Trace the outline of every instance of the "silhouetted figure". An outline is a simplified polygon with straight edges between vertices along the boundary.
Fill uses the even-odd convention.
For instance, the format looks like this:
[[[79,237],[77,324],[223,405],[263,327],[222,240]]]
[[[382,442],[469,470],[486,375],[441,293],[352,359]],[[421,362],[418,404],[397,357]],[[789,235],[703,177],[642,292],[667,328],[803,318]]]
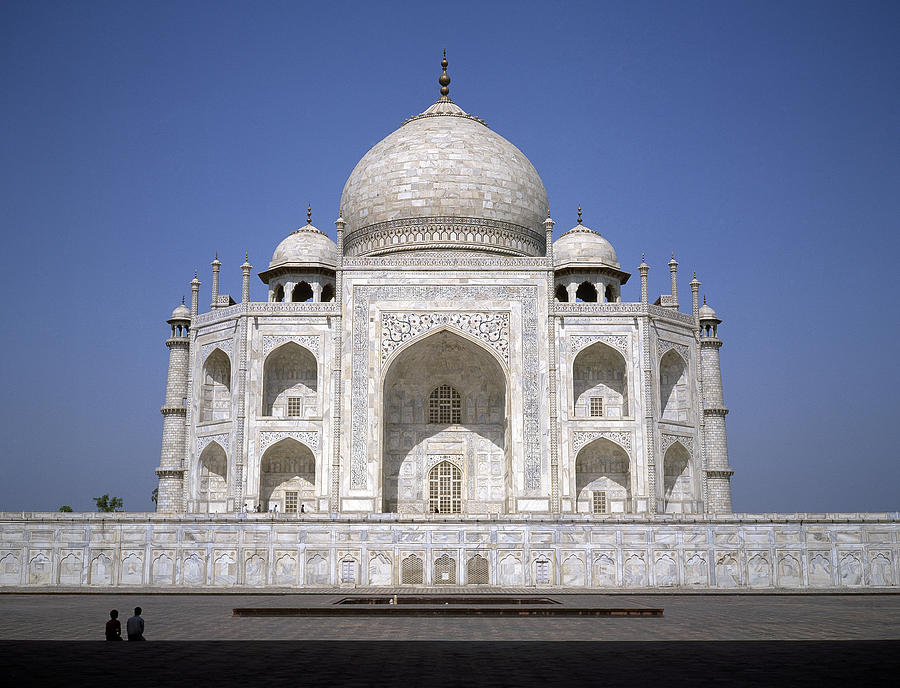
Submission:
[[[146,639],[143,637],[144,627],[144,621],[141,615],[142,611],[142,607],[135,607],[134,612],[134,616],[128,619],[126,628],[129,641],[143,641]]]
[[[262,510],[261,504],[257,504],[256,507],[256,512],[261,514]]]
[[[106,622],[105,631],[106,641],[122,641],[121,630],[121,624],[118,618],[119,614],[117,610],[114,609],[110,611],[110,619]]]
[[[300,513],[305,513],[305,505],[301,504],[300,511]]]

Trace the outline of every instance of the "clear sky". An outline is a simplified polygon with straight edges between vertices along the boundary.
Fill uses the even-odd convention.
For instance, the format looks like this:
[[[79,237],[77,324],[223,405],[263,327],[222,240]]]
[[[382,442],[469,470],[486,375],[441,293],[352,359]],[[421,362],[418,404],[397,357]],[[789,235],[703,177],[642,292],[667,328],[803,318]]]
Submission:
[[[724,323],[720,329],[735,510],[746,511],[897,511],[900,462],[895,424],[900,414],[897,355],[900,240],[900,2],[333,2],[8,2],[0,4],[0,195],[4,296],[0,404],[3,432],[0,510],[94,509],[91,498],[106,492],[123,497],[127,511],[148,510],[158,464],[167,358],[165,321],[199,268],[202,306],[209,306],[210,263],[216,250],[223,263],[223,290],[239,296],[244,250],[257,270],[266,266],[277,243],[304,220],[310,202],[315,225],[332,234],[343,182],[368,148],[436,99],[441,49],[447,47],[453,100],[521,148],[542,174],[559,234],[572,226],[580,203],[587,224],[611,240],[625,269],[635,273],[622,298],[639,300],[638,263],[646,251],[652,297],[669,290],[666,263],[675,250],[683,295],[694,270]],[[265,286],[253,275],[252,299],[265,300]]]

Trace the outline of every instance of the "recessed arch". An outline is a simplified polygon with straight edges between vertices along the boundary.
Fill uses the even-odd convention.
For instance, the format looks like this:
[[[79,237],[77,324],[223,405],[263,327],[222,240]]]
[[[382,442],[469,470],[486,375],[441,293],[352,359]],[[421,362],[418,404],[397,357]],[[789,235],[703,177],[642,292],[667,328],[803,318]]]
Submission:
[[[449,328],[438,328],[398,349],[386,362],[381,386],[382,458],[382,507],[385,512],[424,513],[429,511],[428,472],[436,462],[445,459],[462,467],[463,475],[472,476],[461,484],[460,509],[465,513],[470,506],[477,513],[505,511],[509,490],[508,449],[509,445],[508,378],[497,353],[481,342]],[[451,423],[441,416],[432,424],[429,404],[432,393],[443,387],[458,394],[458,416],[453,415],[454,393],[447,392],[444,399]]]
[[[631,468],[629,456],[623,447],[605,438],[599,438],[584,446],[578,453],[575,462],[575,492],[578,513],[622,513],[631,511],[632,490]]]
[[[287,342],[274,350],[266,357],[263,368],[263,400],[262,416],[288,417],[295,416],[305,417],[314,416],[318,408],[317,383],[317,361],[311,351],[294,342]]]
[[[690,394],[686,362],[677,351],[671,349],[662,356],[659,367],[659,380],[661,416],[665,420],[680,422],[690,422]]]
[[[627,363],[621,352],[602,342],[594,342],[578,352],[573,362],[572,373],[574,414],[576,418],[621,418],[630,416],[629,404]]]
[[[335,289],[334,285],[330,283],[326,283],[323,288],[321,294],[321,302],[330,302],[334,300],[335,296]]]
[[[665,453],[663,464],[664,484],[664,512],[669,513],[685,513],[693,511],[693,503],[695,499],[693,473],[690,454],[681,442],[676,441],[672,443]]]
[[[197,485],[198,511],[202,513],[221,513],[226,511],[227,497],[227,457],[224,449],[217,441],[211,441],[202,451],[197,462]]]
[[[273,302],[284,302],[285,298],[285,290],[283,285],[279,283],[274,287],[273,294]]]
[[[563,284],[558,284],[555,289],[555,297],[558,302],[568,302],[569,300],[568,292],[566,288]]]
[[[278,512],[298,512],[302,504],[306,511],[313,511],[315,506],[316,471],[315,458],[310,448],[293,438],[284,438],[266,449],[260,460],[259,503],[264,511],[269,511],[277,505]]]
[[[200,422],[210,422],[226,420],[231,416],[231,364],[228,355],[221,349],[217,347],[209,355],[203,363],[203,382],[201,388],[200,411]]]

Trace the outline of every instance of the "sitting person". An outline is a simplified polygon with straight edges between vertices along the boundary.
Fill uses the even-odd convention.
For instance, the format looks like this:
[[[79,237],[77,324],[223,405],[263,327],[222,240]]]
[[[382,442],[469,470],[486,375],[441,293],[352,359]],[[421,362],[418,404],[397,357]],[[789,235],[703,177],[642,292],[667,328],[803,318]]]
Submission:
[[[121,624],[118,618],[119,612],[114,609],[110,611],[110,618],[106,623],[105,629],[106,641],[122,641],[121,630]]]

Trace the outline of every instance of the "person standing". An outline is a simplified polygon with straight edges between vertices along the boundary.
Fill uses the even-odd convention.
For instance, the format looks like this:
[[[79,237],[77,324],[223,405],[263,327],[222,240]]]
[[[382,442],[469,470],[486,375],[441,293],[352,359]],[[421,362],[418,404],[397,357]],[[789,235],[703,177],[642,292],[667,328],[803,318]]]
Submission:
[[[110,619],[106,622],[105,631],[106,641],[122,641],[121,630],[121,622],[118,620],[119,612],[114,609],[110,611]]]
[[[142,607],[134,607],[134,615],[128,619],[126,627],[128,639],[130,641],[143,641],[146,639],[143,637],[144,627],[144,621],[141,615],[142,611]]]

